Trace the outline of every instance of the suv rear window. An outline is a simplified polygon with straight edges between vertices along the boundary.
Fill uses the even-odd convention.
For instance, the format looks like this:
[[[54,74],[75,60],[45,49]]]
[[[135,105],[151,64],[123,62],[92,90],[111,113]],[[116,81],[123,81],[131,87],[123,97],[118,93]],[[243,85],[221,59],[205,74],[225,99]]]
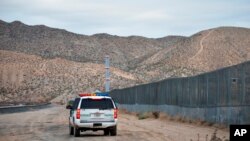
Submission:
[[[114,106],[111,99],[101,98],[103,99],[93,99],[87,98],[89,99],[82,99],[81,105],[81,109],[113,109],[114,107]]]

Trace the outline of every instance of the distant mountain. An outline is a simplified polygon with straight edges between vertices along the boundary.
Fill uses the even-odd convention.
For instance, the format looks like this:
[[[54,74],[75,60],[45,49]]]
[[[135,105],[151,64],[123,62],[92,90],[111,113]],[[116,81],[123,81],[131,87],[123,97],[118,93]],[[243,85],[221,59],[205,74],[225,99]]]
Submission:
[[[161,78],[165,76],[170,77],[168,72],[174,72],[170,76],[188,76],[188,71],[190,75],[195,74],[202,72],[206,72],[218,69],[224,67],[234,65],[245,61],[250,60],[250,28],[226,27],[221,27],[202,31],[186,38],[183,37],[169,47],[161,49],[159,51],[138,64],[137,65],[137,70],[147,69],[143,72],[151,72],[159,76],[157,79]],[[164,38],[160,39],[164,41]],[[153,76],[156,77],[156,75]]]
[[[7,23],[3,21],[0,21],[0,49],[23,52],[24,53],[33,54],[41,56],[47,58],[52,58],[59,57],[64,58],[75,61],[86,62],[103,63],[104,56],[107,54],[111,57],[113,66],[128,70],[129,63],[134,61],[142,57],[151,53],[159,50],[163,47],[160,43],[155,40],[142,37],[133,36],[129,37],[122,37],[114,36],[106,34],[96,34],[92,36],[88,36],[71,33],[64,30],[51,28],[41,25],[33,26],[29,26],[17,21],[11,23]]]
[[[115,71],[111,73],[112,81],[112,88],[121,88],[143,83],[146,83],[172,77],[189,76],[218,69],[224,67],[237,64],[245,61],[250,60],[250,29],[237,27],[221,27],[205,30],[197,33],[189,37],[177,36],[168,36],[156,39],[137,36],[121,37],[104,33],[89,36],[72,33],[65,30],[52,28],[42,25],[29,26],[17,21],[9,23],[0,20],[0,54],[1,76],[3,76],[0,81],[2,98],[0,96],[0,103],[10,95],[16,95],[20,93],[30,95],[33,93],[39,93],[46,92],[44,100],[49,100],[63,94],[74,94],[83,91],[88,91],[103,86],[104,76],[103,60],[105,55],[109,55],[111,59],[111,65]],[[26,79],[17,85],[13,83],[17,76]],[[51,92],[43,83],[51,87]],[[44,71],[43,63],[46,66]],[[41,73],[46,75],[36,75]],[[27,100],[31,102],[36,100]]]
[[[0,49],[20,52],[37,55],[47,58],[52,58],[59,57],[74,61],[85,62],[102,63],[103,59],[106,54],[110,55],[112,65],[127,71],[135,69],[139,66],[148,64],[152,65],[165,63],[163,64],[179,67],[185,67],[193,70],[204,71],[208,71],[249,60],[250,28],[223,27],[202,31],[189,37],[175,36],[171,36],[155,39],[136,36],[123,37],[115,36],[103,33],[90,36],[76,34],[60,29],[50,28],[43,25],[29,26],[17,21],[9,23],[0,20]]]

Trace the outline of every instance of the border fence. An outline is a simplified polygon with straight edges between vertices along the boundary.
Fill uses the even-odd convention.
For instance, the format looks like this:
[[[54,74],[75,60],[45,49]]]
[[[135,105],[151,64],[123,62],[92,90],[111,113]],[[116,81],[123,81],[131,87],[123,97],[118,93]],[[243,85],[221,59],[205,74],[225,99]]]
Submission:
[[[179,116],[184,118],[204,120],[212,123],[233,124],[250,124],[250,61],[247,62],[237,65],[225,68],[211,72],[202,74],[196,76],[180,78],[172,78],[152,83],[140,85],[128,88],[111,90],[110,94],[119,104],[121,108],[124,108],[130,111],[141,112],[157,111],[164,112],[172,116]]]

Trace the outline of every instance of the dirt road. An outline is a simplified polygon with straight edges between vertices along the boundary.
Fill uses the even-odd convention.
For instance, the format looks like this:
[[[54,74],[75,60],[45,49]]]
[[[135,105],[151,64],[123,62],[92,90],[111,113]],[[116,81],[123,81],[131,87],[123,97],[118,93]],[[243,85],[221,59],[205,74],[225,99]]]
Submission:
[[[210,30],[208,33],[208,34],[201,38],[200,43],[199,41],[200,47],[200,48],[196,54],[189,59],[189,61],[191,61],[199,55],[200,55],[204,48],[203,43],[204,40],[207,39],[214,30]]]
[[[89,131],[87,132],[81,133],[81,137],[76,138],[68,134],[68,117],[69,111],[64,108],[65,107],[53,105],[51,107],[34,111],[23,112],[19,113],[5,114],[0,115],[0,141],[65,141],[72,141],[83,140],[87,139],[89,141],[137,141],[141,140],[146,141],[160,141],[164,140],[169,141],[183,141],[198,140],[199,135],[199,141],[206,141],[206,135],[208,141],[216,128],[210,127],[194,125],[175,121],[163,120],[150,118],[148,119],[140,120],[135,116],[123,113],[119,113],[118,135],[114,137],[112,136],[103,136],[103,131],[93,132]],[[229,132],[222,130],[218,130],[217,135],[222,138],[228,138]]]

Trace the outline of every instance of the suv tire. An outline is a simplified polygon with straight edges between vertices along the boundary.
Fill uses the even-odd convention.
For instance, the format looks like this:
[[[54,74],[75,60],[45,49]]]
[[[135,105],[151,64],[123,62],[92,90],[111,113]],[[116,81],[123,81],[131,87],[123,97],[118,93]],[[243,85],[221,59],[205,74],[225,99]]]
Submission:
[[[117,134],[117,127],[115,125],[114,127],[110,129],[110,135],[112,136],[116,136]]]
[[[75,127],[74,130],[74,135],[75,137],[79,137],[80,135],[80,130],[79,129]]]
[[[69,127],[69,133],[70,135],[74,135],[74,128],[70,126]]]

